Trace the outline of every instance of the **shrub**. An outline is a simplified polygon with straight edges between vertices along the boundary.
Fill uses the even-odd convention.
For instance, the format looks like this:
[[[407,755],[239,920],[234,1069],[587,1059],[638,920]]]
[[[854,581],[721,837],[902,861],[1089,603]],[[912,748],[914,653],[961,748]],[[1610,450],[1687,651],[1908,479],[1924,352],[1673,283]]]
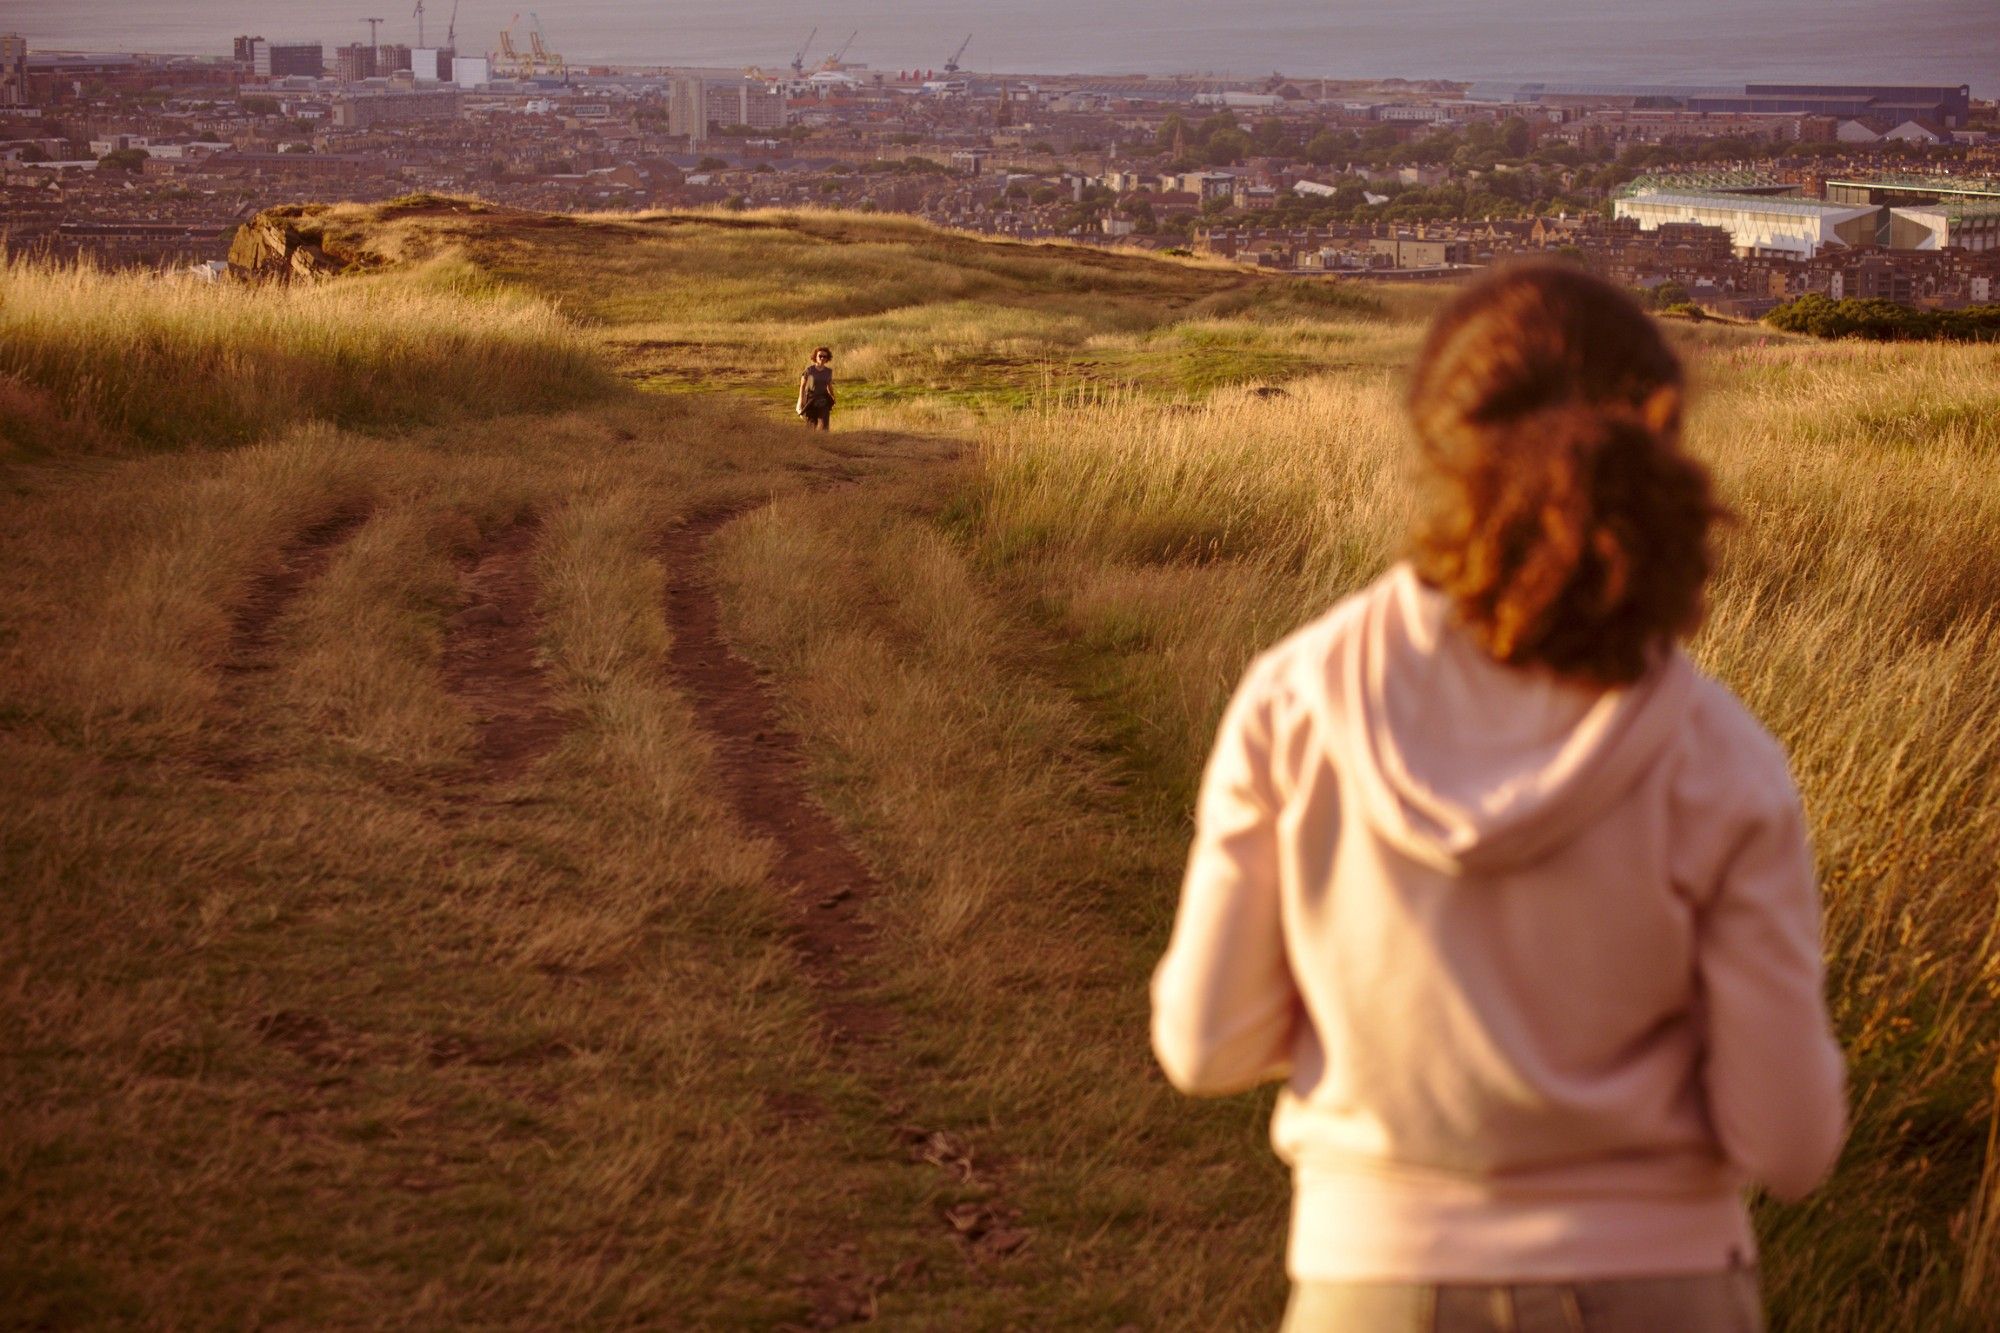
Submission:
[[[1838,300],[1812,292],[1772,310],[1765,321],[1778,329],[1825,338],[1855,338],[1873,341],[1913,341],[1934,340],[1980,342],[2000,340],[2000,305],[1986,305],[1951,311],[1921,310],[1878,298],[1845,298]]]

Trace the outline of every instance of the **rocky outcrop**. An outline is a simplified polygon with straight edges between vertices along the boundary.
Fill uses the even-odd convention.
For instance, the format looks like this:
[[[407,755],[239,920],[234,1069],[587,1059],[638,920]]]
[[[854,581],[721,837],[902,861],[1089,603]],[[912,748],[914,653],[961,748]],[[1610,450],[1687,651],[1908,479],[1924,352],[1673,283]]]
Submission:
[[[333,238],[319,219],[327,211],[324,205],[292,205],[266,210],[239,227],[227,258],[232,275],[250,281],[316,280],[335,276],[353,267],[369,265],[371,257],[363,251],[348,249]]]

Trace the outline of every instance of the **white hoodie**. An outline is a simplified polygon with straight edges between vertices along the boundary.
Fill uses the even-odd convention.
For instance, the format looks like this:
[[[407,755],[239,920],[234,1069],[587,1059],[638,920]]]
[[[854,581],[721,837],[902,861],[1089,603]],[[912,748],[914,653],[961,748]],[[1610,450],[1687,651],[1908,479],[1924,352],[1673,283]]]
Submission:
[[[1788,1199],[1809,1191],[1832,1166],[1844,1134],[1842,1060],[1823,1007],[1816,882],[1797,796],[1782,751],[1730,693],[1673,651],[1636,685],[1604,693],[1495,663],[1455,625],[1444,599],[1402,565],[1257,659],[1228,709],[1205,775],[1179,917],[1153,984],[1155,1053],[1184,1092],[1225,1093],[1284,1077],[1272,1139],[1296,1175],[1289,1271],[1297,1281],[1527,1281],[1709,1272],[1755,1257],[1740,1186],[1755,1182]]]

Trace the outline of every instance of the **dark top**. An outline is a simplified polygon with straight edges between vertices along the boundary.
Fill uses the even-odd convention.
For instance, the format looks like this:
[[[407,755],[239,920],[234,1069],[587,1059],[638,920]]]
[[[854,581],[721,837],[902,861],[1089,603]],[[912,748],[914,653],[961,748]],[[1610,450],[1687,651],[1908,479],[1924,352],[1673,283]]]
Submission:
[[[831,366],[808,365],[804,372],[808,400],[820,399],[830,401],[832,397],[833,371]]]

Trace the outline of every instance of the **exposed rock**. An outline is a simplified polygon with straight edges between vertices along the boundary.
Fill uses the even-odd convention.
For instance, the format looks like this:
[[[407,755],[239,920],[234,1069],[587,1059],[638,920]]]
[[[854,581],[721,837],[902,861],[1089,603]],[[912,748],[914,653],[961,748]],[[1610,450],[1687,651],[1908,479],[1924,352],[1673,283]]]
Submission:
[[[318,216],[327,210],[321,204],[270,208],[240,226],[232,242],[228,260],[232,275],[249,280],[314,280],[331,276],[373,258],[362,252],[344,250],[329,236]]]
[[[330,256],[321,246],[311,243],[298,245],[290,252],[289,261],[290,272],[294,277],[311,279],[332,276],[345,267],[344,263]]]

